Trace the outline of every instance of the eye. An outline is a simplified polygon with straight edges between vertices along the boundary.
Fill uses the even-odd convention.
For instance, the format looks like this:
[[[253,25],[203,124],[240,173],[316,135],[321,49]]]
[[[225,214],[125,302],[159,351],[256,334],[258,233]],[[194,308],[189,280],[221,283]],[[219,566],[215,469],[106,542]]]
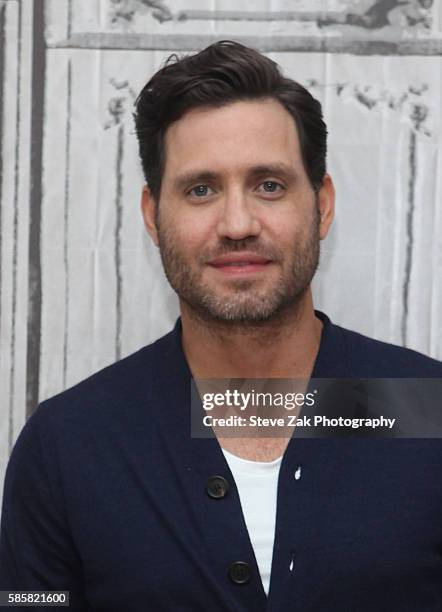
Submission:
[[[198,198],[205,197],[209,195],[210,195],[211,189],[211,188],[204,184],[200,184],[192,188],[188,193]]]
[[[275,193],[279,193],[280,191],[285,189],[281,184],[275,181],[269,180],[267,180],[260,184],[260,191],[265,191],[263,192],[271,194]]]

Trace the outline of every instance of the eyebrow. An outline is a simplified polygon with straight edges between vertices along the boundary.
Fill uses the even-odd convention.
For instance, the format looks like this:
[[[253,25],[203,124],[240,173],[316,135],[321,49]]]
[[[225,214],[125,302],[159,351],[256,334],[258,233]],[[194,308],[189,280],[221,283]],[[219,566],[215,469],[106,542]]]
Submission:
[[[286,164],[280,163],[272,163],[253,166],[246,171],[249,178],[255,178],[268,175],[277,175],[283,177],[289,182],[293,182],[298,179],[298,175],[292,167]],[[190,184],[207,182],[219,180],[222,174],[209,170],[203,169],[199,171],[190,171],[177,176],[174,180],[174,187],[179,190]]]
[[[192,183],[207,182],[214,181],[219,179],[219,174],[215,172],[207,170],[202,170],[200,171],[188,172],[177,176],[174,180],[174,185],[176,189],[181,189]]]
[[[297,180],[298,176],[297,172],[290,166],[286,164],[282,163],[274,163],[272,164],[267,164],[259,165],[255,166],[250,169],[248,174],[252,177],[257,177],[265,175],[278,175],[283,177],[289,181],[293,181]]]

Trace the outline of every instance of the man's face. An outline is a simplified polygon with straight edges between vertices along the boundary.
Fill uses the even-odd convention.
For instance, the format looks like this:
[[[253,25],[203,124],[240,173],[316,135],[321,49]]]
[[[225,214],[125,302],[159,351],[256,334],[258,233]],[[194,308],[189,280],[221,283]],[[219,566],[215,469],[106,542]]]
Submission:
[[[304,169],[296,127],[292,116],[276,100],[235,102],[220,108],[202,108],[191,111],[167,129],[165,141],[166,160],[153,237],[159,245],[166,276],[182,301],[205,319],[236,323],[255,323],[270,320],[286,309],[294,307],[306,292],[317,267],[319,255],[320,221],[318,202]]]

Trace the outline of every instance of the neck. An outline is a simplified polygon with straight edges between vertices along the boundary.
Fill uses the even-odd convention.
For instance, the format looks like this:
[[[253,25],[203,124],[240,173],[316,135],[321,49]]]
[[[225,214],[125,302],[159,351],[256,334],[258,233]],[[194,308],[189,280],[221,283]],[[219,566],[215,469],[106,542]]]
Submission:
[[[184,352],[194,378],[309,378],[311,374],[319,347],[322,328],[322,323],[315,317],[310,288],[298,304],[272,320],[255,324],[236,324],[205,320],[200,317],[185,303],[181,301],[182,339]]]

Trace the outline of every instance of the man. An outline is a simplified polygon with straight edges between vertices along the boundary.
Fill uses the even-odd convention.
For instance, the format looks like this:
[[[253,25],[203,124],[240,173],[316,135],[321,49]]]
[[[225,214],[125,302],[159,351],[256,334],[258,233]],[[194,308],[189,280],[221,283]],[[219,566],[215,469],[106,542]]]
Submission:
[[[23,429],[12,454],[6,476],[0,547],[0,588],[70,590],[71,608],[78,610],[135,611],[340,611],[437,611],[442,604],[442,445],[440,440],[191,438],[190,431],[190,380],[195,379],[265,378],[442,377],[442,364],[414,352],[372,340],[332,324],[326,315],[313,310],[310,284],[318,263],[320,241],[326,237],[334,214],[334,187],[325,165],[326,131],[319,104],[302,86],[282,76],[275,63],[254,51],[233,42],[219,42],[195,55],[168,63],[144,87],[136,103],[136,126],[147,184],[141,199],[146,228],[160,250],[165,272],[180,301],[181,316],[171,333],[38,407]]]

